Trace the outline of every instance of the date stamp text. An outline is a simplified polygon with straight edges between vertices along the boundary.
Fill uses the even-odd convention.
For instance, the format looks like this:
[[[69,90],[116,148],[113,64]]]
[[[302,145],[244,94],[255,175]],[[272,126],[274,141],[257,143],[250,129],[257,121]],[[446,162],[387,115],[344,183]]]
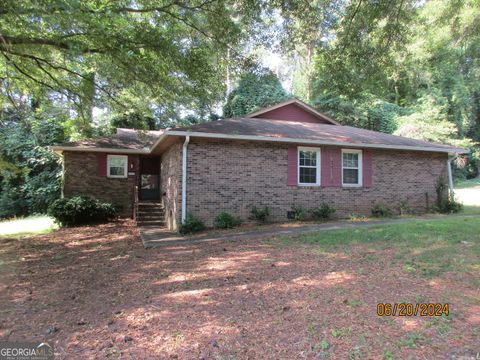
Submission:
[[[440,316],[444,315],[447,316],[449,315],[449,304],[447,303],[444,304],[438,303],[380,303],[377,306],[377,315],[380,316],[423,316],[427,317]]]

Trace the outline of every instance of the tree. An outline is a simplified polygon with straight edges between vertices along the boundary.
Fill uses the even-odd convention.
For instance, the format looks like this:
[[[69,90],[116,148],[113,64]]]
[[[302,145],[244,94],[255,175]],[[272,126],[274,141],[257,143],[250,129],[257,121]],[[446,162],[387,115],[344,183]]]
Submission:
[[[25,215],[36,213],[46,213],[47,206],[60,196],[61,180],[61,165],[59,157],[49,150],[46,146],[64,142],[66,138],[65,129],[68,118],[66,114],[60,112],[58,108],[44,106],[33,110],[29,107],[18,109],[14,111],[0,113],[0,218],[5,217]]]
[[[240,77],[238,86],[228,96],[227,101],[223,109],[224,117],[239,117],[255,111],[261,108],[276,104],[292,97],[286,92],[275,74],[268,70],[262,69],[258,70],[251,70],[246,72]]]
[[[0,5],[0,57],[0,77],[2,85],[0,108],[8,103],[18,107],[17,101],[26,95],[39,99],[52,94],[69,103],[75,112],[78,131],[86,136],[91,135],[92,107],[97,106],[106,107],[118,113],[133,110],[140,112],[167,104],[172,109],[180,105],[192,108],[199,104],[218,102],[225,94],[224,78],[226,64],[223,56],[229,48],[233,48],[243,36],[241,28],[257,17],[258,5],[257,1],[227,1],[195,0],[191,1],[143,0],[94,1],[34,0],[5,0]],[[233,66],[240,57],[232,56],[229,66]]]
[[[111,126],[114,130],[117,128],[127,128],[131,129],[152,130],[156,130],[158,127],[154,118],[150,116],[145,116],[136,112],[129,112],[121,115],[116,116],[111,119]]]

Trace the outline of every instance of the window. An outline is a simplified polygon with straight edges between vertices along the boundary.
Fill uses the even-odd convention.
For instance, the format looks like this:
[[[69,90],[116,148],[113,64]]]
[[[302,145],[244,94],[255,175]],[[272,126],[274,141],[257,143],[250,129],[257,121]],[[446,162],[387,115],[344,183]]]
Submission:
[[[343,186],[350,187],[358,187],[362,186],[362,151],[358,150],[342,149],[342,182]]]
[[[128,156],[120,155],[107,155],[107,176],[111,178],[126,178],[128,169]]]
[[[320,148],[300,147],[298,149],[298,185],[312,185],[316,186],[320,185]]]

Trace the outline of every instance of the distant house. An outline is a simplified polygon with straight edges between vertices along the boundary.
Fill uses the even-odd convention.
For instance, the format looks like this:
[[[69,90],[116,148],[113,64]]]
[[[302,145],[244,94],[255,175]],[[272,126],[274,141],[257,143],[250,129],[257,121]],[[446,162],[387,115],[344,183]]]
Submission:
[[[118,129],[115,136],[55,146],[55,151],[62,153],[64,160],[64,193],[66,197],[84,194],[119,205],[124,216],[136,216],[137,212],[158,206],[164,211],[166,226],[175,230],[188,213],[211,225],[218,214],[223,210],[247,220],[252,207],[270,207],[273,221],[284,221],[293,205],[311,209],[325,202],[335,207],[340,217],[352,214],[369,214],[373,205],[380,202],[394,209],[402,202],[407,202],[410,208],[423,213],[435,200],[435,184],[439,176],[447,180],[450,174],[449,155],[467,152],[462,149],[342,125],[298,100],[292,100],[259,111],[242,118],[228,119],[185,127],[155,131],[142,131]],[[148,217],[141,220],[148,224]]]

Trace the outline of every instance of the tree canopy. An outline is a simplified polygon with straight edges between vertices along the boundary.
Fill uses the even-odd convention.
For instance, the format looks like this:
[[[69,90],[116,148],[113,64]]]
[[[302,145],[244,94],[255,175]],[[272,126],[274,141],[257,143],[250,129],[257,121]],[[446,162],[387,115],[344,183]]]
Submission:
[[[225,117],[240,117],[264,107],[270,106],[286,100],[293,97],[286,92],[276,75],[270,71],[263,69],[258,71],[250,71],[242,74],[239,80],[238,87],[230,93],[224,106],[223,111]]]

